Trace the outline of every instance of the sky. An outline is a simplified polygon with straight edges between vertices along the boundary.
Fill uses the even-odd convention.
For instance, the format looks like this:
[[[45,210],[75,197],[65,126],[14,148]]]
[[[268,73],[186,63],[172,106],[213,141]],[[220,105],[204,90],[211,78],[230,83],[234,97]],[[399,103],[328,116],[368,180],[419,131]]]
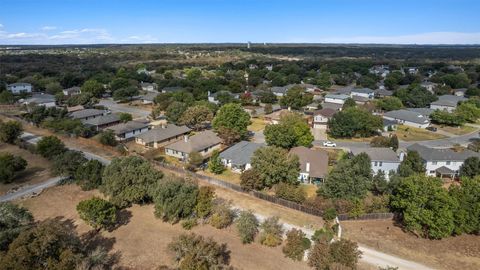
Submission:
[[[6,45],[31,44],[89,44],[122,43],[211,43],[236,42],[299,43],[371,43],[394,44],[480,44],[480,0],[155,0],[0,0],[0,44]]]

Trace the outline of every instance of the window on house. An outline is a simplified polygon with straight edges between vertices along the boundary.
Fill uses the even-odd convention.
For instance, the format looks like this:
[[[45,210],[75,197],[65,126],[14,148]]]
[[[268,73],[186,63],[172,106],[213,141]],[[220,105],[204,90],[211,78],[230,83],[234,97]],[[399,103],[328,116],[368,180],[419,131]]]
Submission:
[[[446,164],[447,165],[451,165],[451,161],[447,161]]]
[[[430,174],[434,174],[435,172],[435,170],[431,170],[430,173]]]
[[[379,162],[379,166],[382,167],[383,163],[384,162]]]
[[[377,166],[378,164],[378,162],[376,160],[374,163],[374,166]]]
[[[437,161],[433,161],[432,164],[433,165],[437,165]]]

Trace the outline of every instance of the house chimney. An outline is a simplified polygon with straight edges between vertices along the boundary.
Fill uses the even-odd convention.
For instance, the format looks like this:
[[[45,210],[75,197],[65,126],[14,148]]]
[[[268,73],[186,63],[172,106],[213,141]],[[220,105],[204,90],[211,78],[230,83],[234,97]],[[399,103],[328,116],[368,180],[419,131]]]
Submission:
[[[306,164],[306,172],[309,173],[310,171],[310,164],[308,161]]]
[[[189,136],[188,135],[184,135],[184,142],[188,142],[189,138]]]

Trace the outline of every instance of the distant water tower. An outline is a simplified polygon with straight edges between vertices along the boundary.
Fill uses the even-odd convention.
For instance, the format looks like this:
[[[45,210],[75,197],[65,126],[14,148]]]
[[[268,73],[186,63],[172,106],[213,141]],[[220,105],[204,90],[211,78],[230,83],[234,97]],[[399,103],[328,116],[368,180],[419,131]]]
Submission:
[[[249,40],[247,43],[247,49],[250,49],[251,47],[251,43]]]

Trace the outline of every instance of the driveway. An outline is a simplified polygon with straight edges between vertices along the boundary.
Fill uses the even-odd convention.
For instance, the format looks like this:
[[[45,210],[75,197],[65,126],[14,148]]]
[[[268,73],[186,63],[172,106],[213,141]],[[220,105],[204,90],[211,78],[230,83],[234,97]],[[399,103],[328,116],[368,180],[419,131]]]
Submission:
[[[111,111],[115,113],[122,113],[120,112],[132,114],[133,118],[146,118],[150,115],[151,111],[146,109],[134,107],[127,104],[119,103],[116,102],[112,99],[101,99],[98,105],[102,105],[106,107]]]

